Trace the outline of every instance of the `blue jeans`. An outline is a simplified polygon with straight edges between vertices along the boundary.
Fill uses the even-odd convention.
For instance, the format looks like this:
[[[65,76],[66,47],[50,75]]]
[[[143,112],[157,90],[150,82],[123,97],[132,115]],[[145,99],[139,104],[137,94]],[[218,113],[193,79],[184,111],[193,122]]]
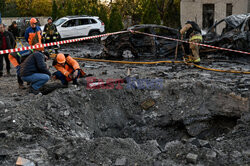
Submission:
[[[34,74],[27,76],[21,77],[23,81],[25,81],[31,83],[32,88],[36,90],[40,90],[38,89],[41,88],[45,83],[49,81],[50,77],[49,75],[41,73],[34,73]]]
[[[68,85],[68,82],[65,75],[64,75],[59,71],[56,72],[52,74],[56,76],[56,79],[59,79],[63,85]],[[80,75],[81,73],[78,69],[78,74],[76,78],[74,79],[73,80],[73,84],[77,84],[77,79]],[[73,70],[72,74],[74,72]]]

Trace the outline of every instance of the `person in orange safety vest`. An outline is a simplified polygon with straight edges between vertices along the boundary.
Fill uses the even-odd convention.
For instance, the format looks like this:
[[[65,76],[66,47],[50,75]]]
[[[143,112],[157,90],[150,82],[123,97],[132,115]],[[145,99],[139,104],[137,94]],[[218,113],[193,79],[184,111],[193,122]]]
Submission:
[[[16,69],[17,74],[17,78],[19,86],[19,89],[26,89],[23,84],[23,82],[20,76],[20,65],[27,57],[33,53],[33,50],[26,50],[24,51],[17,52],[11,53],[9,54],[8,57],[11,63]]]
[[[28,45],[34,46],[32,45],[42,44],[42,32],[40,27],[36,25],[37,23],[37,19],[35,18],[31,18],[30,23],[30,27],[27,28],[25,32],[25,37],[26,41],[30,44]],[[45,50],[44,49],[43,47],[41,48],[36,49],[36,50],[41,51]]]
[[[59,79],[63,85],[68,86],[68,82],[73,81],[73,84],[78,86],[77,79],[84,76],[85,74],[81,68],[80,70],[80,67],[77,61],[72,58],[69,54],[65,54],[59,53],[56,57],[54,61],[53,60],[53,65],[58,71],[54,73],[53,74],[53,75],[55,79]]]

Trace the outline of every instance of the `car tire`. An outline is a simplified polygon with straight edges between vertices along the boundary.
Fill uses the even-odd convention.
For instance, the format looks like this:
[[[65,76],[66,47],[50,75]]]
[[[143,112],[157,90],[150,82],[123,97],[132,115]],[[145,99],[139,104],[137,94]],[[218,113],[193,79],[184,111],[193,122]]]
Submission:
[[[101,34],[97,31],[92,31],[94,32],[91,32],[89,36],[95,36]],[[101,39],[102,38],[97,38],[90,40],[95,43],[100,43]]]
[[[120,47],[118,52],[117,55],[118,55],[117,57],[122,59],[127,58],[125,59],[129,58],[127,59],[134,58],[138,58],[138,53],[135,48],[134,49],[131,45],[127,46],[129,45],[125,45],[121,47]]]

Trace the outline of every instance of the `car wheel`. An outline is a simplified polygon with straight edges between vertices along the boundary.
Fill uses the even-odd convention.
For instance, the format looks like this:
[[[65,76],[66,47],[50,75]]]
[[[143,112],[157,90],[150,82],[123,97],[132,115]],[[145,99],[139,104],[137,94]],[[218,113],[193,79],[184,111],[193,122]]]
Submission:
[[[134,56],[130,50],[124,50],[122,54],[122,57],[125,58],[130,58],[134,57]]]
[[[118,57],[121,58],[138,58],[138,52],[131,46],[125,46],[127,47],[123,47],[119,48]]]
[[[92,42],[96,43],[100,43],[101,39],[102,38],[95,38],[91,40]],[[95,32],[91,32],[89,36],[95,36],[101,34],[97,31],[93,31]]]

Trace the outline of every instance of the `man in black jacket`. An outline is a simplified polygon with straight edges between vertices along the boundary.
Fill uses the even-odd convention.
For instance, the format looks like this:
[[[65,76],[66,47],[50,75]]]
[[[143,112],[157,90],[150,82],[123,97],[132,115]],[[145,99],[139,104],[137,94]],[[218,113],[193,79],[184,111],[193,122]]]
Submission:
[[[11,25],[8,27],[8,31],[12,33],[15,39],[18,37],[19,37],[19,29],[18,29],[16,21],[13,21]]]
[[[16,43],[15,40],[15,39],[11,32],[5,31],[5,26],[4,24],[0,24],[0,50],[12,49],[15,48]],[[4,54],[0,55],[0,77],[3,76],[3,58],[5,58],[7,73],[7,75],[10,75],[10,62],[8,58],[8,54]]]
[[[49,70],[47,68],[47,64],[46,66],[45,59],[48,58],[44,56],[46,55],[40,52],[35,52],[27,57],[24,62],[19,66],[21,66],[20,73],[21,79],[24,81],[31,83],[30,89],[30,93],[37,94],[39,93],[39,89],[47,82],[49,81],[51,74]]]

